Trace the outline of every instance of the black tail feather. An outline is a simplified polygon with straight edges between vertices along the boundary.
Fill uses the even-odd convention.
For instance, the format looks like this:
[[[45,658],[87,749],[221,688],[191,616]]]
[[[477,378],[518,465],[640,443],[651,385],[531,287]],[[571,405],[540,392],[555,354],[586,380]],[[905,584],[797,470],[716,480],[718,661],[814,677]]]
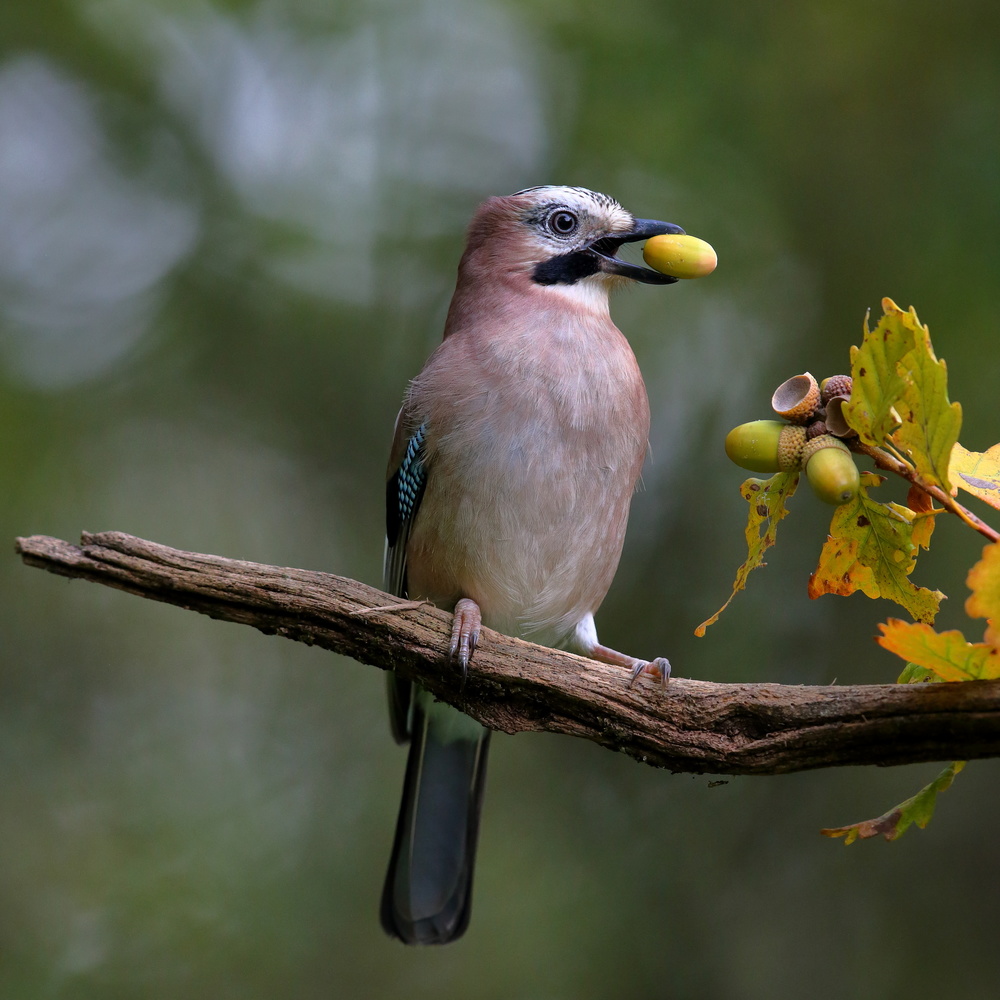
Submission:
[[[443,706],[437,705],[426,715],[419,704],[415,705],[410,748],[397,827],[381,903],[381,923],[386,932],[408,944],[445,944],[460,937],[468,925],[471,909],[471,894],[490,733],[484,727],[478,735],[470,734],[471,720],[463,719],[465,733],[456,736],[456,726],[440,714]]]

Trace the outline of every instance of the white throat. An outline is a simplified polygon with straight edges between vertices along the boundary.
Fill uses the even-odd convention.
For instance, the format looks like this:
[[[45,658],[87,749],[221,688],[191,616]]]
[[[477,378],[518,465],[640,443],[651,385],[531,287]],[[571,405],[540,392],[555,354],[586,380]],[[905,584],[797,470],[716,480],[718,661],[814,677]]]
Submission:
[[[554,295],[565,301],[571,303],[579,309],[598,316],[609,316],[609,283],[605,275],[592,275],[571,284],[536,285],[539,292],[546,295]]]

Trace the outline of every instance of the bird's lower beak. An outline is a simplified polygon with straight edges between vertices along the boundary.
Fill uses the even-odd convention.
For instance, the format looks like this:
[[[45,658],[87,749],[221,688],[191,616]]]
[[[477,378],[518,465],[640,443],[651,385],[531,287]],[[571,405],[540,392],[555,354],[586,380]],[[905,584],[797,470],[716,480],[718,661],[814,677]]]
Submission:
[[[654,220],[636,219],[633,228],[629,231],[602,238],[596,241],[588,248],[590,253],[596,257],[601,271],[626,277],[645,283],[656,284],[666,284],[675,282],[677,278],[619,259],[616,254],[623,243],[645,240],[653,236],[671,234],[685,234],[685,230],[675,224]]]

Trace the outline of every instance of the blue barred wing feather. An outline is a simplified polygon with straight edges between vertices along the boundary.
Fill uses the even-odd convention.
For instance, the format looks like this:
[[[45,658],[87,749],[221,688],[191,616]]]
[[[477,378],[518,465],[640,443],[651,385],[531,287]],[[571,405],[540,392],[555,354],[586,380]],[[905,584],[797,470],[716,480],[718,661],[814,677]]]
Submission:
[[[384,590],[404,598],[408,596],[406,572],[406,550],[411,528],[424,492],[427,476],[425,457],[426,427],[422,423],[404,443],[400,439],[403,433],[403,412],[397,419],[393,455],[397,454],[402,445],[402,457],[386,483],[386,543],[383,572]],[[396,742],[404,742],[410,738],[410,708],[412,696],[412,685],[390,673],[387,678],[391,728]]]

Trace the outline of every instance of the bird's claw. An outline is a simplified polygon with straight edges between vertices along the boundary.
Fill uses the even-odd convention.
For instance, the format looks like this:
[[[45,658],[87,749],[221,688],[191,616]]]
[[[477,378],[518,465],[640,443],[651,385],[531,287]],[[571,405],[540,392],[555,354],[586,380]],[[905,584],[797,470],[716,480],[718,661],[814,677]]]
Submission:
[[[450,660],[459,666],[462,672],[462,686],[464,687],[468,672],[469,663],[477,645],[481,626],[481,612],[475,601],[464,597],[456,603],[454,614],[449,653]]]
[[[658,657],[651,661],[638,660],[630,673],[629,688],[633,687],[641,675],[648,674],[658,681],[661,685],[666,686],[671,674],[671,666],[669,660],[664,657]]]

